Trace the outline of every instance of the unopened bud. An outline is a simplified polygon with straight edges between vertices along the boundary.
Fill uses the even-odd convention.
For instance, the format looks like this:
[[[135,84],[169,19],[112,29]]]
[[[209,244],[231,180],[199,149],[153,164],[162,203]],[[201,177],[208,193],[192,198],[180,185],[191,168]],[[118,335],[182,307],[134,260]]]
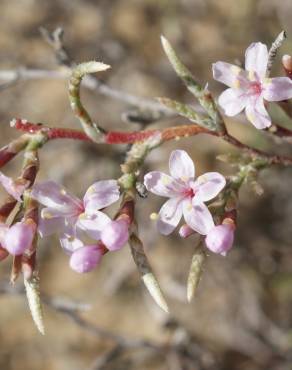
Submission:
[[[286,73],[291,79],[292,76],[292,56],[288,55],[284,55],[282,58],[282,63]]]
[[[226,223],[225,224],[219,225],[212,228],[207,235],[205,241],[207,248],[213,252],[225,256],[230,249],[232,248],[234,239],[234,228],[235,230],[234,224]]]
[[[129,237],[129,234],[128,229],[129,225],[127,221],[122,219],[118,220],[112,221],[105,227],[101,234],[101,240],[110,251],[113,251],[121,249],[127,242]]]
[[[99,247],[91,245],[87,245],[89,246],[85,246],[78,249],[72,254],[70,259],[70,263],[69,263],[71,268],[78,273],[84,273],[92,271],[99,263],[101,259],[103,254],[101,249]]]
[[[36,230],[36,225],[32,222],[25,222],[21,221],[16,223],[9,228],[6,233],[3,242],[3,247],[6,248],[9,253],[13,255],[20,255],[31,246]]]

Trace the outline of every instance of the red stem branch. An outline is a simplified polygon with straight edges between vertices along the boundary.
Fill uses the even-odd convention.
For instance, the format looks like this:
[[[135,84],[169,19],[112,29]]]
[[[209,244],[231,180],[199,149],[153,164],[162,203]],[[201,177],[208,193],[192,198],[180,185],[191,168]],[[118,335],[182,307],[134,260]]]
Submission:
[[[227,133],[224,135],[220,135],[220,133],[208,130],[195,124],[177,126],[163,129],[127,132],[112,131],[105,134],[104,144],[130,144],[144,140],[158,133],[161,134],[162,141],[167,141],[179,138],[194,136],[201,133],[205,133],[209,135],[220,137],[234,146],[247,152],[251,155],[267,160],[269,164],[275,164],[292,165],[292,158],[270,154],[261,151],[253,148],[246,144],[242,143],[232,136]],[[62,128],[52,128],[39,124],[35,124],[18,119],[14,121],[14,127],[18,130],[31,133],[41,132],[45,134],[48,140],[59,139],[71,139],[85,141],[92,141],[89,137],[81,131],[72,129]]]

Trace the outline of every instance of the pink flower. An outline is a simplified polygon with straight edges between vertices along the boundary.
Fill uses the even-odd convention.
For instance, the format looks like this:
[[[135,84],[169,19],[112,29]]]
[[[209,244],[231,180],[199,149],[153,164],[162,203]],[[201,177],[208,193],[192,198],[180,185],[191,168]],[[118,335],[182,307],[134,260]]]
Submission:
[[[219,61],[213,65],[213,75],[214,79],[230,87],[221,94],[218,101],[220,105],[224,110],[227,116],[234,116],[240,113],[244,108],[248,120],[258,129],[263,129],[271,125],[271,120],[264,106],[264,99],[268,101],[280,101],[292,98],[292,82],[288,77],[269,78],[265,78],[267,70],[268,56],[267,46],[259,42],[250,45],[246,51],[245,58],[245,70],[231,64]]]
[[[215,253],[217,253],[225,256],[230,249],[232,248],[234,239],[234,229],[235,229],[234,225],[228,224],[221,224],[223,225],[214,226],[209,232],[206,237],[205,242],[208,249]]]
[[[36,226],[34,223],[30,223],[23,221],[16,223],[10,227],[5,229],[4,231],[2,226],[1,239],[1,244],[10,254],[15,255],[20,255],[24,253],[31,245],[36,231]]]
[[[69,263],[71,268],[75,271],[79,273],[84,273],[92,271],[99,263],[102,257],[103,253],[102,249],[98,246],[94,245],[88,245],[80,248],[73,252],[70,258],[70,262]]]
[[[213,219],[208,207],[203,203],[215,198],[224,187],[226,182],[223,176],[215,172],[210,172],[203,175],[194,180],[195,174],[195,167],[189,155],[184,150],[176,150],[171,153],[169,161],[170,176],[161,172],[155,171],[149,173],[145,175],[144,182],[147,189],[157,195],[170,198],[164,204],[160,210],[158,217],[158,229],[162,234],[168,235],[176,228],[183,215],[188,227],[205,236],[214,225]]]
[[[94,240],[101,240],[109,250],[116,250],[121,248],[128,240],[128,224],[124,221],[112,221],[111,218],[99,210],[108,206],[118,200],[120,195],[117,181],[113,180],[107,180],[105,181],[99,181],[90,186],[82,200],[81,200],[70,194],[62,187],[54,182],[50,181],[34,185],[31,196],[46,207],[42,209],[39,224],[39,231],[42,236],[47,236],[53,233],[59,233],[62,247],[71,254],[78,249],[84,246],[81,240],[83,231]]]
[[[29,182],[22,181],[24,182],[19,181],[15,181],[11,178],[6,176],[1,172],[0,173],[0,182],[1,184],[7,192],[9,194],[15,199],[20,202],[22,201],[21,196],[22,198],[23,193],[27,187],[28,183]]]
[[[113,251],[121,249],[126,243],[127,242],[129,237],[129,233],[128,231],[129,225],[127,221],[121,219],[119,220],[111,221],[104,229],[101,233],[101,240],[106,246],[110,251]]]

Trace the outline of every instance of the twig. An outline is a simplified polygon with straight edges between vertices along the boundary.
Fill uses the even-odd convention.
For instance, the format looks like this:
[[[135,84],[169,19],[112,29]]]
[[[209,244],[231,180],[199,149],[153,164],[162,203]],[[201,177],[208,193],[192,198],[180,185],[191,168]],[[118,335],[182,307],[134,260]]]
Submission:
[[[176,126],[163,129],[150,130],[126,132],[111,131],[106,133],[104,136],[104,144],[130,144],[140,142],[157,135],[161,135],[161,142],[194,136],[203,133],[214,136],[220,137],[227,142],[241,150],[245,151],[251,156],[267,162],[267,164],[280,164],[286,166],[292,165],[292,158],[284,156],[270,154],[251,147],[247,144],[243,143],[228,133],[223,136],[220,133],[208,130],[195,124],[190,124],[188,125]],[[13,126],[18,130],[26,132],[35,133],[39,132],[43,133],[47,140],[62,139],[68,138],[85,141],[91,140],[82,132],[77,130],[58,128],[52,128],[39,124],[35,124],[25,121],[25,124],[22,120],[18,119],[14,121]]]

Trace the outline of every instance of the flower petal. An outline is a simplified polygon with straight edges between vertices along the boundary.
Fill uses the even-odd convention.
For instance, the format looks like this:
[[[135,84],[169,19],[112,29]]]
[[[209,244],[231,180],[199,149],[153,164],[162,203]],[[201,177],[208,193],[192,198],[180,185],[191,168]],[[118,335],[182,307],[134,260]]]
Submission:
[[[263,95],[265,100],[272,101],[280,101],[287,100],[292,98],[292,81],[290,78],[286,77],[280,77],[276,78],[268,79],[267,80],[264,84],[264,91]]]
[[[195,169],[194,164],[192,160],[185,150],[173,150],[170,156],[169,163],[169,165],[170,173],[173,178],[181,180],[185,182],[189,179],[193,179],[195,175]]]
[[[99,181],[90,186],[87,191],[84,197],[84,203],[87,213],[94,212],[110,205],[118,200],[120,196],[119,188],[118,184],[116,180],[105,180],[103,181]]]
[[[244,108],[247,102],[247,98],[246,96],[241,89],[236,89],[230,88],[226,90],[219,96],[218,102],[224,111],[224,113],[228,116],[234,116],[241,112]]]
[[[204,203],[193,205],[190,198],[183,201],[183,214],[186,222],[191,228],[197,232],[202,235],[207,235],[211,228],[214,227],[214,222],[211,214],[207,206]]]
[[[237,84],[238,78],[246,78],[246,74],[244,70],[237,66],[229,63],[218,61],[212,65],[213,74],[213,78],[218,81],[230,87],[235,87]]]
[[[31,196],[33,198],[43,205],[47,207],[54,208],[64,212],[72,212],[82,209],[82,202],[76,197],[70,194],[61,186],[53,181],[45,181],[47,182],[39,183],[35,184],[32,189]]]
[[[175,197],[185,191],[185,185],[175,179],[170,176],[158,171],[152,171],[145,175],[144,179],[144,183],[148,191],[160,196],[167,197]]]
[[[95,214],[84,214],[79,217],[77,224],[78,227],[84,231],[92,238],[96,240],[100,240],[101,238],[101,234],[102,230],[111,222],[110,216],[109,218],[105,213],[98,211],[96,211]]]
[[[63,217],[61,218],[56,217],[51,219],[44,219],[41,217],[39,218],[38,227],[38,231],[41,237],[45,237],[53,234],[63,232],[65,227],[65,221]]]
[[[3,243],[3,242],[5,235],[9,228],[6,224],[2,223],[0,223],[0,247]]]
[[[163,205],[160,210],[158,219],[157,223],[157,227],[160,233],[164,235],[168,235],[175,229],[179,222],[182,216],[182,202],[180,198],[172,198],[167,201]]]
[[[268,50],[266,45],[262,43],[258,42],[256,43],[252,43],[247,49],[245,55],[245,68],[246,70],[255,72],[258,74],[259,78],[264,78],[266,74],[268,59]]]
[[[20,182],[18,183],[11,178],[6,176],[1,172],[0,173],[0,182],[1,184],[7,192],[9,194],[15,199],[20,202],[22,201],[21,196],[22,198],[23,193],[27,187],[28,183],[22,183]]]
[[[66,252],[70,254],[79,249],[83,247],[84,247],[84,243],[78,238],[73,237],[69,237],[66,235],[62,235],[60,238],[60,243],[62,247]]]
[[[212,199],[217,196],[219,192],[223,189],[226,184],[225,178],[220,174],[216,172],[210,172],[203,175],[199,176],[195,182],[191,186],[195,192],[195,195],[193,199],[193,204],[196,204],[208,201]]]
[[[258,129],[263,129],[267,127],[271,126],[271,119],[268,114],[264,106],[264,102],[262,97],[258,98],[250,101],[250,102],[246,107],[245,112],[248,120]]]

